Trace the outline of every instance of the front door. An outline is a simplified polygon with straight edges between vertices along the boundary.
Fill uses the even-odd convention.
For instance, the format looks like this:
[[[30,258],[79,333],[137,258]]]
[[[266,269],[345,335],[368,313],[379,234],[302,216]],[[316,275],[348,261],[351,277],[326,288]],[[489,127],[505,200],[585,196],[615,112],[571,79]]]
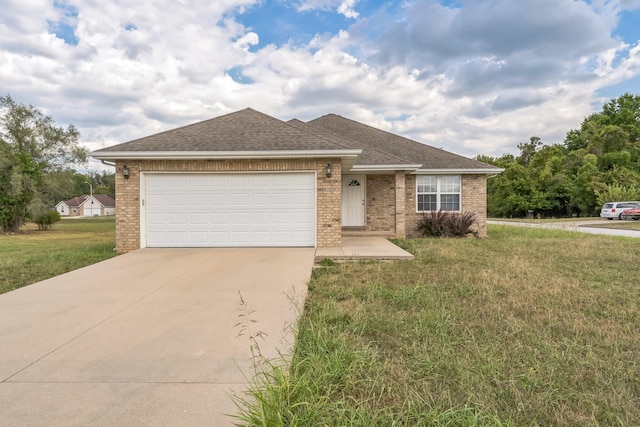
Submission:
[[[342,226],[351,227],[361,227],[365,226],[365,188],[366,176],[344,175],[342,177]]]

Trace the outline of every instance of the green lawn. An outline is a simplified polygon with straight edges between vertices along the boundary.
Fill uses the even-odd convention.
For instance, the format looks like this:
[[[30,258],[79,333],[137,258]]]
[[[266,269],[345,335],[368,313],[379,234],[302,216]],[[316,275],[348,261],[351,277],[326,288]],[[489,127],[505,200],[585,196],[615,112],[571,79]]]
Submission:
[[[94,218],[65,219],[55,224],[54,229],[47,231],[38,231],[36,226],[28,223],[19,234],[0,234],[0,294],[48,278],[115,256],[115,217],[92,217]]]
[[[300,324],[290,370],[278,360],[259,365],[247,403],[237,401],[248,424],[270,426],[422,426],[634,426],[640,424],[640,294],[637,265],[640,258],[640,239],[590,235],[553,230],[521,228],[489,225],[487,239],[431,239],[398,241],[399,245],[416,255],[415,261],[395,262],[323,263],[315,269]]]

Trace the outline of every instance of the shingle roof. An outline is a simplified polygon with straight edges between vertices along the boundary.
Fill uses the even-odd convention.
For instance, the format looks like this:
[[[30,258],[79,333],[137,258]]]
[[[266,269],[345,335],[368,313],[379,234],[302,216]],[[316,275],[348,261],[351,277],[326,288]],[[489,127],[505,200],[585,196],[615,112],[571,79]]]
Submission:
[[[319,127],[345,138],[357,141],[367,147],[378,150],[403,159],[408,163],[415,164],[422,164],[421,169],[496,169],[494,166],[474,160],[406,138],[342,117],[335,114],[329,114],[308,122],[312,126]]]
[[[95,199],[105,207],[115,207],[115,200],[109,196],[104,194],[93,194],[94,199]],[[78,207],[86,201],[90,196],[86,194],[80,196],[74,197],[68,200],[64,201],[65,204],[70,207]]]
[[[303,131],[280,120],[249,108],[243,110],[186,126],[123,143],[96,151],[96,153],[121,152],[154,151],[170,152],[189,151],[193,152],[202,151],[268,151],[291,150],[325,150],[341,149],[332,142],[308,132]]]
[[[81,196],[75,197],[65,201],[63,202],[68,206],[73,207],[77,207],[85,201],[88,196],[89,195],[85,195]]]
[[[97,200],[105,207],[115,207],[115,200],[109,196],[105,194],[93,194],[93,197]]]
[[[278,152],[318,152],[325,151],[338,152],[348,156],[355,156],[358,150],[362,150],[355,161],[355,166],[367,166],[378,167],[388,165],[397,165],[429,170],[470,170],[490,173],[498,170],[494,166],[470,159],[333,114],[326,115],[306,123],[295,119],[285,122],[247,107],[243,110],[95,151],[96,157],[104,159],[126,158],[148,152],[150,156],[179,156],[185,153],[203,153],[196,156],[224,156],[226,152],[241,155],[263,152],[265,156]]]
[[[408,164],[406,160],[370,147],[355,140],[344,138],[321,127],[313,126],[297,119],[293,119],[287,122],[287,123],[303,130],[314,134],[323,138],[328,139],[345,149],[363,149],[362,153],[357,157],[355,165],[374,165],[397,164]]]

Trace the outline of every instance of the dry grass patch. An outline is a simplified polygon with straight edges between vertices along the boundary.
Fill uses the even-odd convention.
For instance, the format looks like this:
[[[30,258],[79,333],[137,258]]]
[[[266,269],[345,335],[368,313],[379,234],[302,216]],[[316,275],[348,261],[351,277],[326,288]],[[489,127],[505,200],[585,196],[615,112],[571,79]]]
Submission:
[[[590,235],[562,231],[490,226],[488,239],[447,239],[405,240],[398,243],[416,256],[415,261],[389,263],[365,262],[321,267],[315,270],[301,323],[288,384],[296,384],[301,389],[287,395],[278,411],[284,425],[431,425],[594,426],[637,425],[640,417],[640,288],[637,284],[637,261],[640,257],[640,240]]]

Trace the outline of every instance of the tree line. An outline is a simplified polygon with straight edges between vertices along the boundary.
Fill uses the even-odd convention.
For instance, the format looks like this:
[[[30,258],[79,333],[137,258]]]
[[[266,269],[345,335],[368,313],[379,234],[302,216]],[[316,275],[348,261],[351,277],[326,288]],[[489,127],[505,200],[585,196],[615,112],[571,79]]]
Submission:
[[[89,194],[92,184],[94,193],[104,193],[113,197],[115,192],[115,174],[93,172],[81,174],[74,167],[87,163],[87,150],[78,143],[79,133],[73,125],[63,128],[55,125],[53,119],[31,105],[20,104],[7,95],[0,98],[0,227],[4,231],[17,232],[22,224],[28,220],[35,221],[49,211],[60,201],[84,194]]]
[[[487,215],[498,217],[524,217],[531,211],[542,216],[585,216],[597,214],[602,204],[611,201],[640,200],[640,96],[627,93],[605,104],[601,112],[592,114],[584,119],[579,129],[569,130],[563,142],[546,145],[536,136],[517,146],[520,155],[505,154],[499,157],[480,155],[475,159],[503,168],[504,172],[487,180]],[[87,164],[87,150],[79,145],[79,131],[72,125],[65,128],[56,126],[53,119],[31,105],[20,104],[7,95],[0,98],[0,227],[5,231],[17,231],[25,221],[35,219],[49,210],[60,201],[88,193],[90,183],[94,192],[115,196],[115,174],[92,172],[81,174],[75,168],[80,164]]]
[[[627,93],[606,103],[600,112],[592,114],[585,118],[580,127],[569,131],[563,142],[547,145],[535,136],[517,146],[520,155],[505,154],[497,158],[481,155],[475,159],[503,168],[504,172],[487,180],[487,208],[489,217],[524,217],[531,211],[543,217],[560,217],[597,215],[602,205],[612,201],[640,201],[640,96]]]

